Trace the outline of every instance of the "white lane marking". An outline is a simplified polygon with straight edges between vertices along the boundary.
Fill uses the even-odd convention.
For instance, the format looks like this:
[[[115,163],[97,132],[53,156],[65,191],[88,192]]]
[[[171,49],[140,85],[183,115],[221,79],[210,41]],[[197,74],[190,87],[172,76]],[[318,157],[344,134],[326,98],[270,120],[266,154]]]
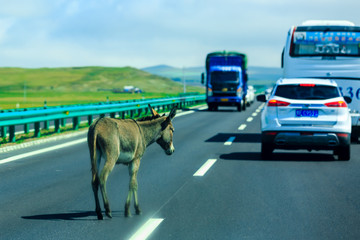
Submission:
[[[194,174],[193,176],[204,176],[205,174],[212,166],[217,160],[218,159],[208,159]]]
[[[178,117],[190,114],[194,113],[196,111],[190,110],[188,111],[186,111],[176,114],[175,118],[176,117]]]
[[[205,106],[198,108],[198,110],[207,110],[208,108],[208,106]]]
[[[255,112],[251,114],[253,115],[251,116],[256,117],[258,113],[256,112]]]
[[[245,121],[250,122],[253,120],[253,117],[248,117],[250,118],[246,118],[248,119]]]
[[[241,124],[238,129],[239,130],[244,130],[245,129],[247,125],[245,124]]]
[[[147,239],[152,232],[157,228],[164,219],[162,218],[150,218],[130,239],[131,240],[143,240]]]
[[[226,145],[231,145],[232,143],[235,139],[235,137],[231,137],[223,144]]]
[[[59,149],[77,144],[82,143],[87,141],[87,138],[83,138],[81,139],[69,142],[51,147],[38,150],[31,152],[18,155],[4,159],[0,160],[0,164],[2,164],[18,160],[24,158],[47,152]]]
[[[195,113],[195,110],[187,110],[189,111],[185,111],[178,113],[177,113],[175,117],[178,117],[190,114]],[[190,109],[203,110],[204,110],[208,108],[207,106],[201,106],[203,107],[198,107],[192,108]]]

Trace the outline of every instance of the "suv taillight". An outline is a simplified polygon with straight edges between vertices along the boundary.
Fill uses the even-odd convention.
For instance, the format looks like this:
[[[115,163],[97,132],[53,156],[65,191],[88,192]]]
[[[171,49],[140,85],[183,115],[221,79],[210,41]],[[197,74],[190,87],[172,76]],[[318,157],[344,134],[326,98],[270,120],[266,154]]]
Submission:
[[[345,101],[337,101],[333,102],[325,103],[324,105],[328,107],[347,107],[347,105]]]
[[[289,102],[281,101],[274,99],[272,99],[268,101],[267,106],[276,107],[282,107],[290,105],[290,103]]]

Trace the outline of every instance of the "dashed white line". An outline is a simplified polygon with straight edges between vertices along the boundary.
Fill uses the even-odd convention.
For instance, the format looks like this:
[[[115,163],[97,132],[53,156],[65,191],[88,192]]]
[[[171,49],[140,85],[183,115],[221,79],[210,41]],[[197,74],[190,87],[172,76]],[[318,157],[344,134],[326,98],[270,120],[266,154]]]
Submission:
[[[160,224],[164,219],[162,218],[150,218],[130,239],[131,240],[143,240],[147,239],[150,235]]]
[[[241,124],[238,129],[239,130],[243,130],[248,126],[245,124]]]
[[[232,143],[235,139],[235,137],[231,137],[223,144],[226,145],[231,145]]]
[[[205,174],[212,166],[217,160],[218,159],[209,159],[202,165],[203,166],[199,168],[198,171],[197,170],[193,176],[204,176]]]
[[[253,119],[253,117],[248,117],[246,121],[249,122],[251,122]]]
[[[256,117],[258,113],[256,112],[255,112],[251,114],[253,115],[251,116]]]

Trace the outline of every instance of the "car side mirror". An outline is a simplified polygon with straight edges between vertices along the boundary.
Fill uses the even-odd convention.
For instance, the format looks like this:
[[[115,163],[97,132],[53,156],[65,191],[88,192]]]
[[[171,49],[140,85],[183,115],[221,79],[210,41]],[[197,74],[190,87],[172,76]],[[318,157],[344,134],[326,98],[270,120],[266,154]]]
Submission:
[[[352,101],[352,99],[350,97],[346,96],[343,97],[346,102],[350,104]]]
[[[266,96],[265,94],[261,94],[256,97],[257,101],[262,102],[266,102],[267,101]]]

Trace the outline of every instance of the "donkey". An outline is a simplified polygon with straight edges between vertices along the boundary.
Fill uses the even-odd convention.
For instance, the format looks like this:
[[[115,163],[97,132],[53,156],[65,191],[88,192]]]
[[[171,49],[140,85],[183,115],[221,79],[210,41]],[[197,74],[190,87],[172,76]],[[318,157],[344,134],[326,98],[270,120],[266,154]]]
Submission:
[[[130,177],[128,194],[125,206],[125,216],[130,218],[130,204],[132,200],[132,196],[134,196],[134,204],[137,216],[141,214],[138,201],[137,188],[138,190],[137,175],[141,159],[147,147],[156,141],[167,155],[171,155],[175,149],[172,142],[174,128],[171,121],[176,116],[176,107],[172,109],[168,116],[161,116],[149,105],[152,116],[142,118],[137,120],[129,119],[100,118],[93,122],[88,131],[88,145],[90,153],[92,176],[92,188],[94,193],[96,208],[96,212],[98,220],[103,220],[98,195],[99,184],[101,190],[106,214],[110,219],[112,216],[106,190],[106,182],[109,174],[116,164],[123,164],[128,165],[128,168]],[[101,157],[106,161],[100,173],[99,172]]]

